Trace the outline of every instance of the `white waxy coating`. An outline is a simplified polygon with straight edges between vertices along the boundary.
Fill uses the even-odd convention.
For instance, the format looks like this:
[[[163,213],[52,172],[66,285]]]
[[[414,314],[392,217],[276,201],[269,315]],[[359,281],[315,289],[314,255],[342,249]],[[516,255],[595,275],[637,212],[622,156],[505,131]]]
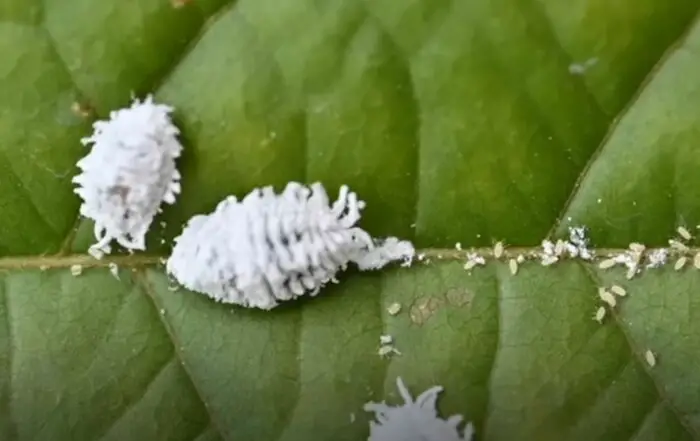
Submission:
[[[442,420],[438,414],[436,405],[438,394],[444,389],[440,386],[435,386],[423,392],[414,400],[399,376],[396,383],[405,404],[399,406],[389,406],[385,402],[379,403],[372,402],[365,404],[364,411],[374,412],[376,421],[370,421],[370,434],[367,441],[470,441],[473,437],[474,431],[472,423],[466,424],[460,435],[459,427],[464,418],[460,415],[454,415]]]
[[[222,201],[212,214],[194,216],[177,239],[172,253],[166,264],[167,271],[185,288],[205,294],[218,301],[269,310],[278,305],[278,301],[290,300],[305,294],[315,296],[325,284],[332,282],[337,272],[345,269],[349,261],[357,264],[360,269],[378,269],[395,260],[410,261],[414,254],[413,246],[408,242],[389,237],[377,245],[368,233],[354,225],[360,218],[360,211],[365,205],[345,186],[341,187],[338,200],[330,206],[326,191],[319,182],[308,186],[292,182],[277,196],[271,186],[253,190],[241,202],[232,196]]]
[[[95,121],[93,135],[81,140],[84,145],[92,144],[91,151],[76,164],[83,172],[72,179],[78,186],[75,191],[83,200],[80,210],[81,215],[95,221],[94,232],[97,243],[92,247],[102,252],[110,253],[110,242],[115,241],[120,245],[130,250],[145,250],[145,236],[162,203],[173,204],[180,191],[180,175],[176,168],[175,159],[181,155],[182,147],[177,138],[179,131],[171,122],[169,115],[173,107],[154,103],[150,94],[144,101],[134,100],[131,107],[111,112],[109,121]]]

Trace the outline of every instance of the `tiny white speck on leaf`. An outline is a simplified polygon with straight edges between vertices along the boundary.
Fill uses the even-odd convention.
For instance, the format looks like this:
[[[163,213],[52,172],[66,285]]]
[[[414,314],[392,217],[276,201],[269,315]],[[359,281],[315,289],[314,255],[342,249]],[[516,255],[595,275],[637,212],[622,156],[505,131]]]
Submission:
[[[470,270],[476,267],[476,266],[485,265],[486,262],[483,256],[481,256],[475,253],[468,253],[467,256],[467,261],[464,265],[464,269],[466,270]]]
[[[39,267],[40,271],[45,271],[50,267],[47,265],[42,265]]]
[[[71,265],[70,270],[71,274],[74,276],[78,276],[82,274],[82,265],[78,264],[73,264],[75,265]]]
[[[397,384],[400,395],[404,401],[403,405],[397,406],[391,406],[383,402],[379,403],[371,402],[365,404],[364,410],[375,414],[376,421],[370,421],[370,433],[368,441],[472,441],[474,430],[472,423],[467,423],[460,433],[459,427],[465,418],[461,415],[453,415],[444,420],[438,415],[437,404],[437,397],[443,389],[440,385],[432,387],[422,393],[414,400],[400,377],[397,377]]]
[[[582,75],[589,69],[594,66],[598,62],[598,58],[592,57],[582,63],[574,63],[570,64],[568,70],[571,75]]]
[[[186,288],[206,295],[221,302],[268,310],[285,301],[304,295],[314,296],[352,261],[361,270],[379,269],[391,262],[400,260],[406,265],[410,264],[415,254],[413,244],[393,237],[376,240],[356,225],[366,204],[345,186],[341,186],[338,199],[331,204],[323,186],[319,182],[308,186],[291,181],[280,194],[276,194],[271,186],[255,189],[239,202],[233,195],[220,202],[212,214],[192,217],[178,238],[166,265],[167,272]]]
[[[90,152],[76,163],[83,172],[72,179],[77,186],[75,191],[83,200],[80,209],[80,215],[95,221],[94,234],[97,241],[92,247],[106,253],[110,252],[110,242],[114,241],[129,250],[145,250],[145,236],[162,203],[173,204],[180,191],[180,175],[176,168],[175,160],[181,155],[182,147],[177,138],[179,130],[171,121],[169,114],[173,111],[172,107],[155,103],[150,95],[142,102],[135,98],[131,107],[111,112],[109,121],[95,121],[93,135],[82,139],[84,145],[92,145]]]
[[[455,249],[459,251],[463,250],[462,249],[461,243],[459,242],[458,241],[455,245]]]
[[[388,357],[394,355],[401,355],[401,352],[397,350],[394,346],[390,345],[384,345],[379,348],[378,353],[379,357]]]
[[[350,423],[354,423],[356,421],[356,417],[355,413],[350,413]]]
[[[524,263],[525,259],[525,256],[521,254],[520,254],[516,257],[516,261],[519,265],[520,264]]]
[[[656,362],[657,362],[655,354],[650,350],[648,348],[645,352],[645,359],[648,365],[652,368],[656,366]]]
[[[393,343],[393,337],[390,335],[381,335],[380,338],[380,344],[383,345],[389,345]]]
[[[400,303],[396,302],[393,303],[387,307],[387,312],[392,316],[396,316],[401,311],[402,307]]]
[[[696,253],[693,260],[693,264],[696,269],[700,269],[700,252],[699,252],[697,253]]]
[[[75,114],[83,118],[88,118],[91,114],[91,110],[89,106],[82,104],[81,103],[76,101],[72,103],[71,107],[71,111]]]

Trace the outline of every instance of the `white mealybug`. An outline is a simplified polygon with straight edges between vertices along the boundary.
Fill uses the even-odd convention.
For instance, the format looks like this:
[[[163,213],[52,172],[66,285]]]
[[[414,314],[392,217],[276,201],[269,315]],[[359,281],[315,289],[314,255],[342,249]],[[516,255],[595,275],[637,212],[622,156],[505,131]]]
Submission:
[[[685,265],[687,261],[687,257],[683,256],[681,256],[676,262],[674,265],[674,269],[677,271],[681,270]]]
[[[459,426],[465,418],[461,415],[453,415],[446,419],[440,418],[436,407],[438,394],[444,389],[440,386],[435,386],[425,391],[414,400],[400,377],[397,377],[397,384],[399,392],[404,401],[402,406],[389,406],[384,402],[378,403],[370,402],[365,404],[364,411],[375,413],[376,422],[370,420],[370,433],[368,441],[469,441],[473,438],[474,430],[472,423],[466,424],[460,435]]]
[[[687,241],[688,241],[692,240],[692,236],[690,232],[684,227],[683,226],[679,226],[677,229],[677,231],[682,238]]]
[[[618,263],[616,259],[612,258],[608,258],[600,262],[599,267],[601,269],[607,269],[611,268],[617,264]]]
[[[330,206],[328,196],[320,182],[307,186],[292,182],[278,196],[271,186],[255,189],[240,201],[231,196],[220,202],[212,214],[192,217],[180,236],[175,239],[175,245],[166,265],[167,271],[185,288],[205,294],[217,301],[268,310],[277,306],[279,301],[291,300],[305,294],[314,296],[352,261],[362,270],[379,269],[398,259],[410,264],[415,252],[411,243],[392,237],[382,240],[375,240],[365,231],[355,225],[365,204],[346,186],[341,186],[338,200]]]
[[[516,259],[512,259],[512,257],[509,261],[509,268],[511,275],[516,275],[518,271],[518,263]]]
[[[78,186],[75,191],[83,200],[80,210],[80,214],[95,221],[94,232],[97,242],[91,247],[109,254],[112,240],[130,250],[145,250],[145,236],[155,215],[160,211],[161,203],[173,204],[180,191],[180,175],[176,168],[175,159],[181,155],[182,147],[177,138],[180,130],[172,124],[169,114],[174,110],[170,106],[154,103],[150,94],[143,102],[135,99],[130,107],[111,112],[109,121],[97,121],[93,124],[94,134],[81,140],[84,145],[92,144],[91,151],[76,164],[83,172],[72,179]]]
[[[596,310],[594,317],[594,320],[602,324],[604,318],[606,314],[606,310],[605,307],[601,306]]]
[[[645,352],[644,356],[647,363],[652,368],[656,366],[656,357],[654,353],[650,350],[648,348]]]
[[[617,302],[613,294],[608,291],[605,288],[601,287],[599,288],[598,289],[598,293],[601,300],[606,303],[612,308],[615,308]]]
[[[503,242],[499,241],[494,244],[493,250],[493,254],[495,259],[499,259],[503,256],[504,250],[504,246]]]
[[[611,292],[616,295],[619,296],[623,297],[627,295],[627,292],[622,286],[618,285],[612,285],[610,289]]]

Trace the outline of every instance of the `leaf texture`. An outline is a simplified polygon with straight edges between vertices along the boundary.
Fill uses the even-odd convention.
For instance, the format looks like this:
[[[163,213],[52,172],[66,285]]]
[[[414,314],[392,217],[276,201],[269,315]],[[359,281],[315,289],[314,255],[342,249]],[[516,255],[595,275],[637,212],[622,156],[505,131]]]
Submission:
[[[567,261],[548,267],[526,262],[514,277],[504,261],[465,271],[452,247],[489,247],[496,240],[534,249],[545,236],[563,236],[568,225],[586,224],[596,247],[626,247],[631,240],[664,247],[678,225],[700,224],[696,143],[700,130],[700,29],[697,2],[648,0],[612,2],[594,0],[362,1],[193,0],[177,6],[167,1],[9,0],[0,5],[0,289],[0,440],[38,440],[361,440],[367,438],[369,416],[361,408],[369,400],[396,402],[395,378],[400,375],[415,392],[439,383],[447,390],[438,404],[443,415],[460,413],[476,424],[478,440],[700,440],[700,330],[695,319],[700,273],[694,269],[653,268],[628,282],[622,270],[601,270],[594,265]],[[346,183],[368,203],[362,225],[375,236],[392,235],[409,238],[431,255],[431,263],[374,274],[349,274],[318,298],[295,302],[266,313],[216,304],[197,294],[172,289],[157,262],[190,215],[211,211],[220,198],[270,184],[281,186],[290,180],[321,181],[332,190]],[[91,224],[77,218],[79,204],[70,181],[92,121],[148,92],[176,107],[185,145],[182,198],[153,225],[148,255],[121,256],[119,278],[82,255],[93,240]],[[591,318],[599,304],[597,287],[622,283],[629,293],[600,325]],[[376,354],[381,334],[392,334],[402,355],[385,359]],[[83,275],[72,277],[69,266],[84,263]],[[394,301],[403,305],[397,317],[385,310]],[[645,363],[647,349],[657,354],[657,366]],[[581,75],[569,69],[593,59]]]

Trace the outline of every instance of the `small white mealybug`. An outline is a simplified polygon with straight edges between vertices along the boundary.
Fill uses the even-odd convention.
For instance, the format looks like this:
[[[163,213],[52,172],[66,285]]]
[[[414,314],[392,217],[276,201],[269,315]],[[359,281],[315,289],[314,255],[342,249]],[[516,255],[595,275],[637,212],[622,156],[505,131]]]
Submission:
[[[625,289],[622,287],[618,285],[612,285],[610,289],[610,291],[614,294],[618,295],[618,296],[622,297],[626,296],[627,293]]]
[[[510,272],[512,275],[516,275],[518,271],[518,263],[516,259],[510,259],[509,262],[509,268]]]
[[[398,315],[402,308],[401,304],[397,302],[392,303],[388,308],[387,306],[387,312],[392,316],[394,316]]]
[[[617,264],[618,263],[616,259],[614,258],[609,258],[600,262],[598,266],[601,269],[607,269],[611,268]]]
[[[596,312],[594,316],[594,320],[602,324],[604,318],[606,314],[606,310],[605,307],[601,306],[596,310]]]
[[[496,242],[493,248],[493,252],[494,258],[499,259],[503,256],[504,250],[504,246],[503,242],[498,241],[500,242]]]
[[[598,289],[598,293],[601,300],[606,303],[612,308],[616,307],[617,302],[613,294],[606,290],[606,289],[602,287]]]
[[[671,248],[681,252],[685,252],[689,251],[689,247],[683,243],[679,241],[674,239],[670,239],[668,242]]]
[[[393,237],[377,241],[361,228],[354,226],[361,216],[360,212],[366,204],[345,186],[341,186],[338,200],[330,206],[328,196],[320,182],[307,186],[293,182],[288,184],[281,194],[276,194],[271,186],[255,189],[240,201],[231,196],[220,202],[212,214],[192,217],[178,238],[166,265],[167,272],[186,288],[205,294],[218,301],[269,310],[278,305],[278,301],[290,300],[305,294],[314,296],[352,261],[362,270],[379,269],[393,261],[402,260],[409,263],[416,252],[411,243]]]
[[[648,365],[653,368],[656,364],[656,357],[654,353],[650,350],[648,348],[645,352],[645,359]]]
[[[444,419],[439,417],[437,407],[437,397],[444,389],[440,386],[434,386],[423,392],[414,400],[400,377],[397,377],[397,384],[399,392],[404,401],[404,405],[396,406],[391,406],[383,402],[379,403],[371,402],[365,404],[364,410],[375,414],[376,421],[370,421],[370,434],[367,441],[472,441],[474,430],[472,423],[465,424],[461,434],[459,427],[465,418],[461,415],[454,415]]]
[[[94,232],[97,243],[92,247],[110,253],[110,242],[114,240],[120,245],[130,250],[144,250],[146,234],[154,217],[160,210],[161,203],[173,204],[180,191],[180,175],[176,168],[175,159],[181,155],[182,147],[177,138],[179,131],[172,123],[169,115],[174,109],[169,106],[155,103],[151,94],[142,102],[135,98],[131,107],[111,112],[108,121],[97,121],[93,124],[94,134],[81,140],[84,145],[92,144],[91,151],[76,164],[83,172],[72,179],[78,186],[75,191],[83,200],[79,214],[95,221]]]
[[[684,239],[684,240],[689,241],[692,239],[692,235],[691,234],[685,227],[681,226],[680,225],[677,229],[678,234]]]
[[[687,262],[687,257],[683,256],[679,257],[681,258],[678,258],[674,265],[674,270],[678,271],[682,269],[685,265]]]
[[[73,276],[78,276],[82,274],[82,269],[83,271],[82,265],[78,264],[71,265],[70,270],[70,271]]]
[[[697,253],[696,253],[693,260],[693,264],[696,269],[700,269],[700,252],[699,252]]]

